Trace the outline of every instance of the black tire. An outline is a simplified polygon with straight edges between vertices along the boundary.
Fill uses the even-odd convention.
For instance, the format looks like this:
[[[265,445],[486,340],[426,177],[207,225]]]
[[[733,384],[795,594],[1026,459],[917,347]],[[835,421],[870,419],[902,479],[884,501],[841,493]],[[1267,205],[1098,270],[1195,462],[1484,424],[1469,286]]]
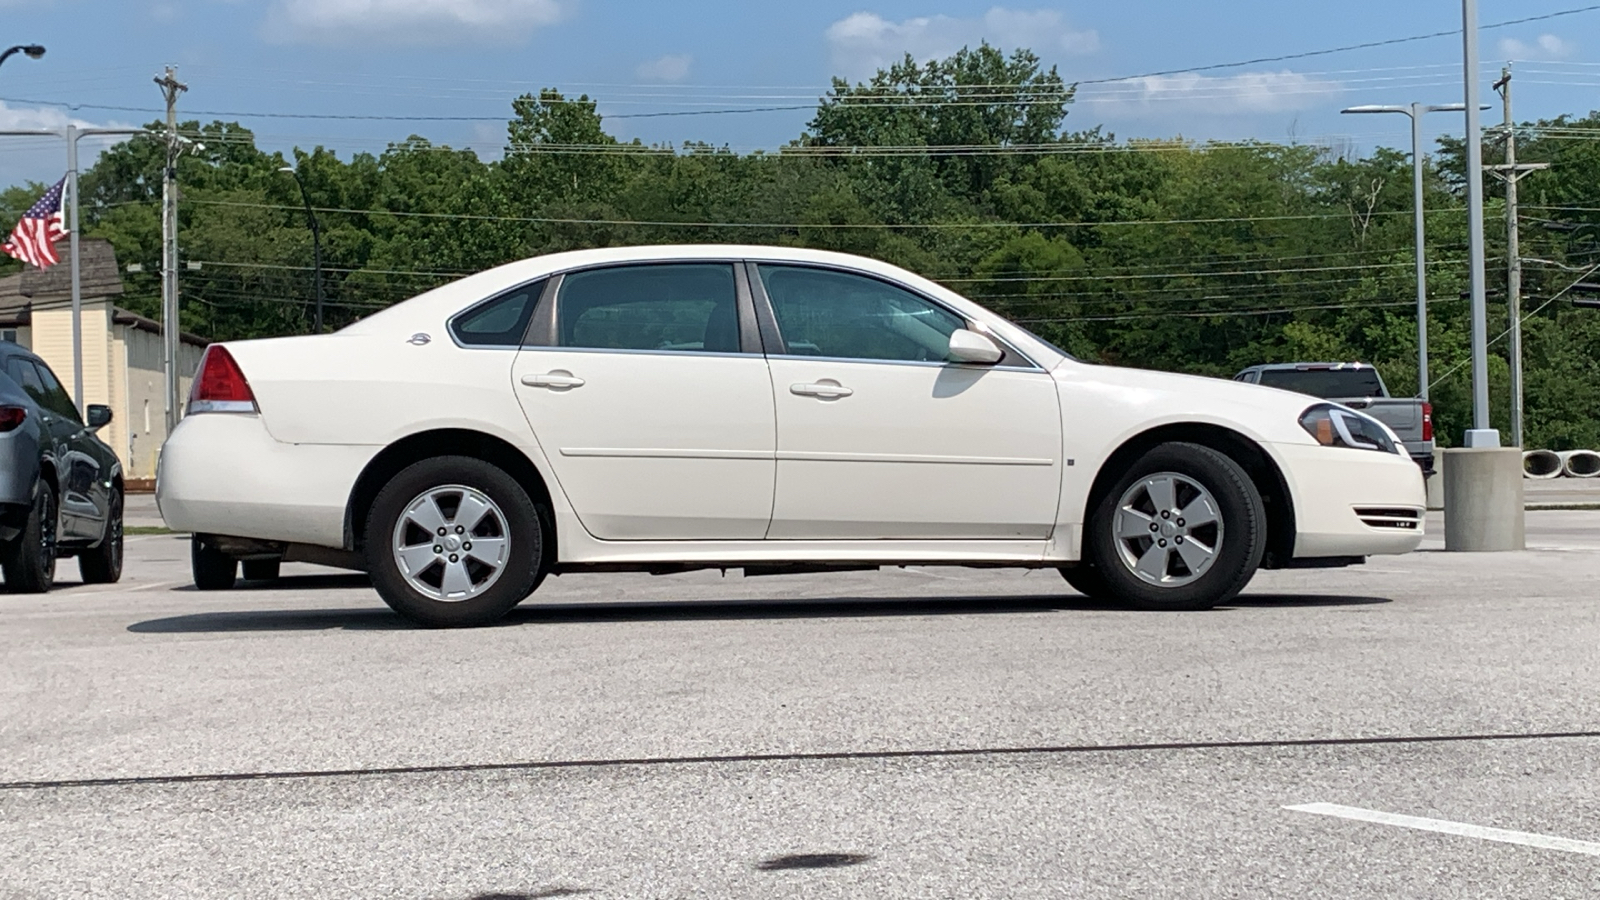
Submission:
[[[42,481],[36,487],[34,505],[20,534],[0,549],[0,570],[4,574],[6,590],[11,593],[26,594],[46,593],[52,589],[56,564],[59,521],[54,491]]]
[[[77,559],[82,581],[87,584],[105,584],[118,582],[122,573],[124,554],[124,498],[121,490],[114,490],[110,502],[104,536],[99,546],[82,551]]]
[[[1249,475],[1232,459],[1210,448],[1198,444],[1175,442],[1159,445],[1145,454],[1112,486],[1091,511],[1085,538],[1084,556],[1113,597],[1136,608],[1158,610],[1207,610],[1234,597],[1252,578],[1264,556],[1267,533],[1265,507]],[[1158,473],[1175,473],[1203,487],[1215,500],[1222,530],[1216,556],[1197,578],[1176,586],[1164,586],[1141,579],[1123,559],[1113,529],[1119,501],[1138,482]]]
[[[279,579],[281,560],[276,559],[242,560],[242,578],[246,581],[274,581]]]
[[[1058,570],[1071,587],[1078,592],[1091,599],[1114,599],[1112,592],[1095,567],[1087,563],[1081,563],[1072,567],[1064,567]]]
[[[233,588],[237,579],[238,561],[224,553],[208,540],[198,535],[191,537],[191,559],[193,580],[197,588],[202,591],[219,591]]]
[[[379,493],[372,505],[365,532],[365,552],[370,576],[378,593],[393,610],[414,623],[429,627],[470,627],[493,624],[533,592],[544,569],[544,552],[550,542],[546,539],[543,516],[520,484],[499,468],[476,458],[446,455],[418,462],[399,472]],[[498,575],[475,595],[461,600],[443,600],[420,591],[405,574],[393,548],[396,532],[410,504],[430,491],[456,486],[480,492],[498,507],[504,520],[507,553]],[[430,572],[419,568],[419,578]]]

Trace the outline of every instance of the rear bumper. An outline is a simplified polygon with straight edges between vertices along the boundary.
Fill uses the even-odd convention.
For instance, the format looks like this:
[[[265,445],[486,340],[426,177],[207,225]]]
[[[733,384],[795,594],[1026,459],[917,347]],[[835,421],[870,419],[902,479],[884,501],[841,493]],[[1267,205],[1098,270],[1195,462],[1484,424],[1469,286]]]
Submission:
[[[258,415],[217,413],[186,416],[163,447],[158,468],[156,500],[165,521],[175,530],[342,548],[345,543],[346,506],[359,474],[381,448],[355,445],[288,444],[272,439]]]
[[[1283,472],[1293,498],[1296,526],[1295,558],[1348,557],[1407,553],[1417,548],[1424,535],[1426,496],[1423,474],[1414,462],[1397,454],[1294,444],[1274,444],[1273,449],[1283,466]]]

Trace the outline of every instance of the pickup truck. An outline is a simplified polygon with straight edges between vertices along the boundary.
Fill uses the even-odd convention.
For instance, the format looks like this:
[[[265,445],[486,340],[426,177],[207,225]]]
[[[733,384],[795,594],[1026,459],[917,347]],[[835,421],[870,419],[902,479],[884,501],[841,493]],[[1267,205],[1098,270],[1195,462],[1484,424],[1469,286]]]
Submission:
[[[1396,398],[1391,396],[1375,367],[1360,363],[1300,363],[1254,365],[1236,374],[1234,380],[1302,393],[1341,404],[1366,413],[1388,425],[1400,438],[1409,453],[1427,475],[1433,472],[1435,447],[1431,404],[1419,398]]]

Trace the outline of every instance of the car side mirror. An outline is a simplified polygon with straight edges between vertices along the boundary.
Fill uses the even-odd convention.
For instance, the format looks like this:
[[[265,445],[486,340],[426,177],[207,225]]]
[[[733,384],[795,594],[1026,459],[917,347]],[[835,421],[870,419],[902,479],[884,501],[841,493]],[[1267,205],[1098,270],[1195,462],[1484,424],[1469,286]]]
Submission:
[[[949,346],[949,356],[952,361],[989,365],[999,362],[1004,354],[1000,347],[990,338],[982,334],[965,329],[957,329],[951,334]]]
[[[87,409],[87,424],[90,429],[98,429],[110,423],[113,417],[112,409],[108,406],[99,404],[88,404]]]

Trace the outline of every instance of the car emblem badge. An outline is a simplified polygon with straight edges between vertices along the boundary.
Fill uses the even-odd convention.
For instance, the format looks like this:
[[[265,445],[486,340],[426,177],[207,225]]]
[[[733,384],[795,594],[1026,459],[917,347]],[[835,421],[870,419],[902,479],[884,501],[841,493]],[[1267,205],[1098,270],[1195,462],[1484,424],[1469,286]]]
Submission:
[[[426,333],[415,333],[408,339],[408,343],[419,346],[428,344],[431,340],[431,336]]]

